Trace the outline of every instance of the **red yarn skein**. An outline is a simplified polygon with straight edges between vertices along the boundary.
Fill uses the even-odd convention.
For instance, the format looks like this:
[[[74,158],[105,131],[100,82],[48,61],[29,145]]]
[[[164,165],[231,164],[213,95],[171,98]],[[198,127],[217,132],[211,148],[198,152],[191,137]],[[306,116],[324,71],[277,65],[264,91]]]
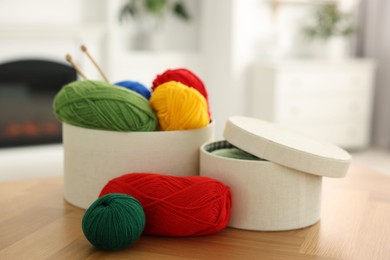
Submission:
[[[108,182],[102,190],[99,197],[109,193],[123,193],[134,197],[140,202],[144,209],[146,220],[146,224],[143,234],[170,236],[197,236],[214,234],[226,227],[230,219],[231,199],[230,188],[218,181],[207,177],[200,176],[178,177],[160,174],[142,173],[130,173],[113,179]]]
[[[179,68],[177,69],[167,70],[163,73],[158,75],[157,76],[154,80],[151,88],[153,91],[160,85],[167,82],[172,81],[176,81],[193,88],[200,92],[205,98],[208,104],[209,104],[208,97],[208,93],[206,88],[204,84],[200,78],[192,72],[190,70],[183,68]],[[210,114],[210,108],[209,110],[209,116]]]

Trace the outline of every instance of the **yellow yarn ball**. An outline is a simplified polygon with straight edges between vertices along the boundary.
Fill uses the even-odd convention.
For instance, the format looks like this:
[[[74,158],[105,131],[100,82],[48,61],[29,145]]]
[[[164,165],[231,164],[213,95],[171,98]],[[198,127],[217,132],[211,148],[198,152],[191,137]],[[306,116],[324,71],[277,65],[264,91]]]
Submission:
[[[196,90],[176,81],[169,81],[157,87],[150,98],[150,103],[157,115],[161,130],[184,130],[200,128],[208,125],[210,120],[208,112],[208,106],[205,97]]]

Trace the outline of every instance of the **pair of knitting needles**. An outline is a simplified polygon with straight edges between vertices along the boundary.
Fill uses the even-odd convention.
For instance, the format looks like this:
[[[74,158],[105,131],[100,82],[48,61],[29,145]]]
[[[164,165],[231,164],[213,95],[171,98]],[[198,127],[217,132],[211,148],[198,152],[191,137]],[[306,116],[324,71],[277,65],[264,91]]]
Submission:
[[[100,74],[107,83],[109,83],[109,81],[107,77],[101,68],[89,52],[85,45],[81,45],[81,49],[88,57],[97,69],[98,70]],[[74,61],[71,55],[69,54],[66,55],[66,60],[68,61],[81,77],[87,80],[87,78],[80,68]]]

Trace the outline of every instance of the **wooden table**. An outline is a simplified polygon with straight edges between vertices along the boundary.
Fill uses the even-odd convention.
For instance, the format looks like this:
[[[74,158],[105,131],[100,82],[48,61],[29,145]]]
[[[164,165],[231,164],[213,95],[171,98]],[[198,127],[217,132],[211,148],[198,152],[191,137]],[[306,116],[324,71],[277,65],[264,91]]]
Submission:
[[[85,211],[68,204],[62,197],[63,187],[62,177],[0,183],[0,259],[122,259],[126,258],[139,259],[262,259],[390,259],[390,177],[355,167],[351,167],[347,177],[342,179],[334,179],[324,178],[321,221],[310,227],[298,230],[281,232],[256,232],[227,228],[215,235],[200,237],[178,238],[144,236],[128,249],[116,252],[106,252],[97,250],[88,243],[81,230],[81,220]]]

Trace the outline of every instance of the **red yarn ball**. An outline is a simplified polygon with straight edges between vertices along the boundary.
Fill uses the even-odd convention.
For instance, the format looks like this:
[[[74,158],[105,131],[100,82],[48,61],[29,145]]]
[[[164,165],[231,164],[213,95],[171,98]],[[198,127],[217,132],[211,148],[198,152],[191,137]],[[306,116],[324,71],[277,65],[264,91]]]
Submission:
[[[143,206],[146,218],[146,224],[143,234],[167,236],[197,236],[214,234],[226,227],[230,219],[231,199],[230,188],[218,181],[207,177],[199,176],[178,177],[160,174],[144,173],[130,173],[113,179],[108,182],[102,190],[99,197],[109,193],[121,193],[130,195],[137,199]]]
[[[204,84],[201,79],[192,72],[190,70],[183,68],[180,68],[176,69],[169,69],[164,72],[164,73],[157,75],[153,82],[152,89],[153,90],[162,84],[171,81],[176,81],[181,83],[185,85],[196,89],[197,90],[208,100],[208,94]]]
[[[200,78],[192,72],[190,70],[183,68],[179,68],[177,69],[167,70],[163,73],[158,75],[157,76],[154,80],[151,88],[153,91],[160,85],[167,82],[172,81],[176,81],[193,88],[200,92],[205,98],[208,104],[209,104],[208,99],[208,93],[206,88],[204,84]],[[209,116],[210,114],[210,108],[209,110]]]

